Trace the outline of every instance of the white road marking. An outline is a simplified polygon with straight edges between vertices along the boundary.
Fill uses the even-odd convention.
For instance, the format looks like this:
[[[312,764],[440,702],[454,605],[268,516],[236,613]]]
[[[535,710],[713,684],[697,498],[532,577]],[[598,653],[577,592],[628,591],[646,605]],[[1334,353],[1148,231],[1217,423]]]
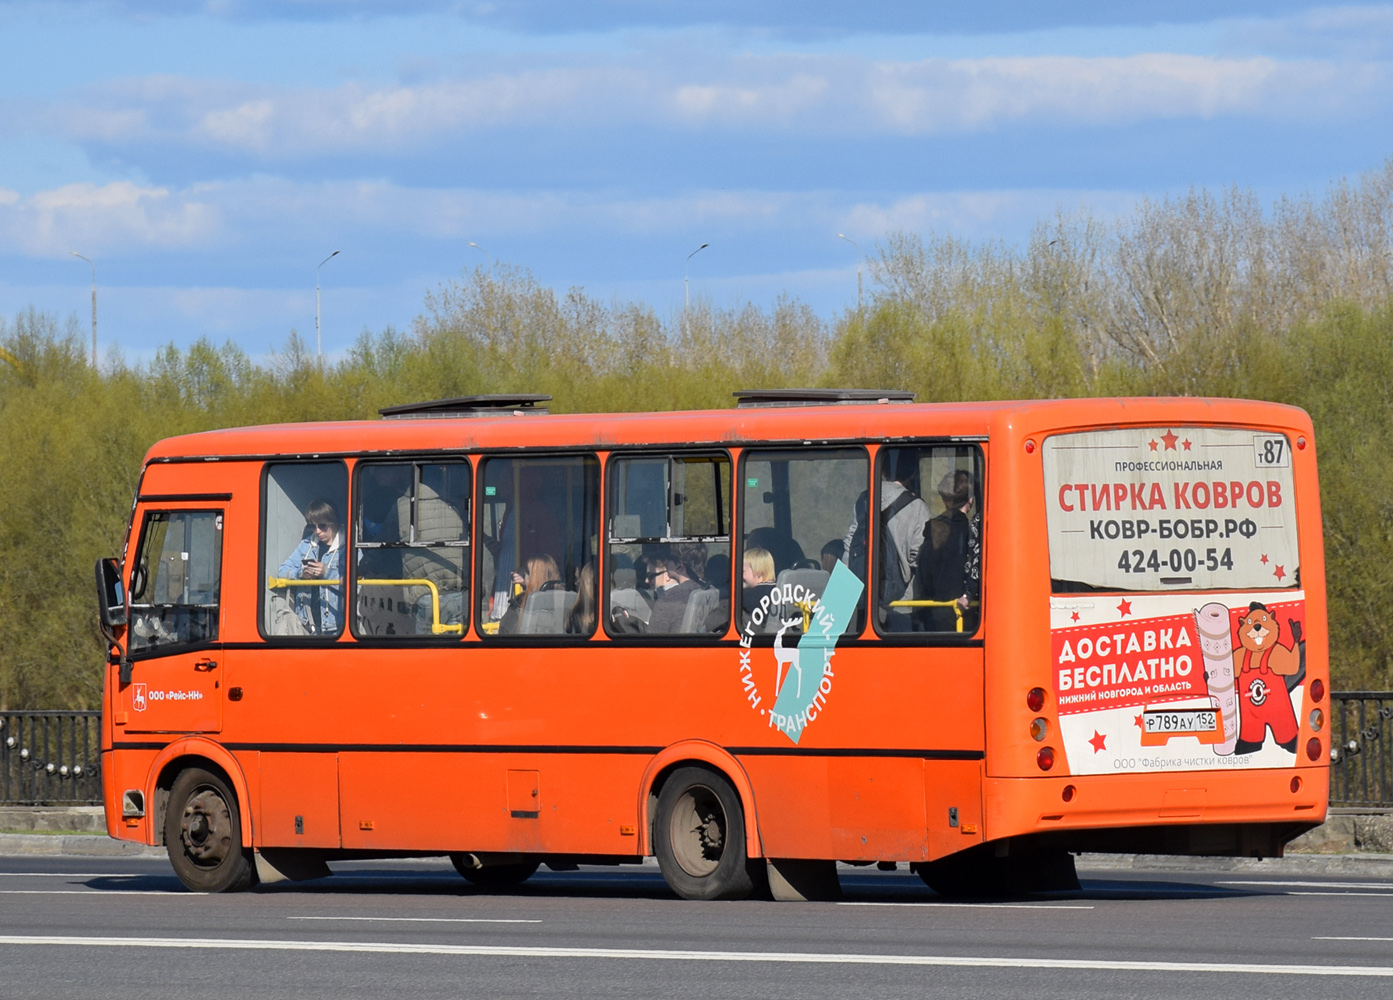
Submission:
[[[882,954],[754,952],[560,947],[489,946],[335,941],[287,941],[242,939],[158,938],[0,935],[0,945],[36,945],[66,947],[113,947],[250,951],[287,951],[382,954],[425,954],[449,956],[717,962],[828,965],[934,966],[940,967],[1093,970],[1178,973],[1230,973],[1271,976],[1276,975],[1393,978],[1393,966],[1295,965],[1235,963],[1137,961],[1019,957],[909,955]]]
[[[1315,891],[1289,890],[1282,893],[1283,895],[1306,896],[1338,896],[1346,898],[1355,897],[1363,897],[1385,899],[1389,898],[1393,893],[1383,892],[1363,892],[1347,890],[1335,891]]]
[[[1050,909],[1075,910],[1093,910],[1095,906],[1080,904],[1009,903],[930,902],[916,901],[897,902],[889,901],[845,901],[836,904],[842,906],[881,906],[901,908],[910,907],[944,908],[949,907],[960,907],[977,909],[990,908]]]
[[[172,877],[172,872],[162,873],[79,873],[57,872],[0,872],[0,877],[70,878],[133,878],[158,877],[162,874],[168,877]]]
[[[361,916],[289,916],[285,919],[308,921],[342,921],[455,923],[520,924],[539,924],[544,921],[537,919],[470,918],[383,917]]]
[[[1233,885],[1273,886],[1332,889],[1336,888],[1353,889],[1378,889],[1393,891],[1393,883],[1387,882],[1343,882],[1301,881],[1229,880],[1217,884]]]
[[[1393,942],[1393,937],[1368,937],[1346,936],[1315,936],[1311,940],[1343,941],[1384,942]]]
[[[36,895],[58,895],[62,894],[79,895],[86,895],[90,897],[100,897],[124,895],[151,895],[184,898],[195,898],[208,894],[167,890],[115,890],[93,889],[43,890],[32,890],[0,889],[0,894],[9,895],[13,894]]]

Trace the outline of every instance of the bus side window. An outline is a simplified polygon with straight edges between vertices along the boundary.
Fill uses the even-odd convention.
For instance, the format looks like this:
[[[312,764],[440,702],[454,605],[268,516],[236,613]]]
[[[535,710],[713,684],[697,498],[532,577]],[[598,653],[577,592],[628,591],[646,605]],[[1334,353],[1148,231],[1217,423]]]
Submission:
[[[613,635],[686,633],[712,636],[724,634],[729,629],[731,584],[730,493],[730,460],[725,454],[697,454],[618,456],[610,461],[607,471],[610,495],[606,560],[606,629]]]
[[[976,631],[981,615],[982,518],[981,514],[982,462],[979,448],[968,445],[925,445],[881,448],[878,458],[878,512],[876,516],[877,545],[873,560],[877,629],[883,633],[945,633],[971,635]]]
[[[516,458],[487,458],[481,461],[479,506],[480,544],[477,587],[478,631],[483,637],[545,634],[587,636],[594,632],[596,597],[595,582],[599,527],[599,462],[594,455],[559,455]]]
[[[463,635],[468,601],[470,467],[466,462],[363,462],[356,468],[354,522],[356,616],[355,633],[361,638],[373,636],[457,637]]]
[[[746,634],[799,635],[810,626],[813,611],[824,593],[838,562],[845,562],[846,540],[853,534],[859,499],[867,493],[869,461],[863,448],[802,448],[795,451],[752,450],[745,453],[741,467],[743,544],[737,573],[740,589],[740,629]],[[864,591],[837,629],[842,634],[857,634],[863,627],[865,599]]]
[[[335,638],[343,632],[345,606],[347,474],[342,462],[268,464],[264,475],[261,626],[263,636]]]
[[[146,515],[130,597],[131,628],[130,652],[138,653],[215,641],[218,635],[223,517],[221,512],[209,511],[172,512],[158,511]]]

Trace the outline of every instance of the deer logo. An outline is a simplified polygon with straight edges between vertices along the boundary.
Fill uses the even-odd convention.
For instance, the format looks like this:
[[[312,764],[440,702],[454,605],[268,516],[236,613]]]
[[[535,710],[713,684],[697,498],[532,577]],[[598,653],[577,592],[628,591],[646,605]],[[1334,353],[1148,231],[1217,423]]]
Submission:
[[[802,626],[804,620],[801,616],[781,620],[781,626],[775,636],[773,649],[776,661],[776,677],[775,692],[776,698],[782,689],[784,682],[790,674],[796,672],[797,676],[797,695],[801,697],[802,672],[799,657],[799,650],[797,646],[784,645],[783,638],[786,631],[794,626]]]

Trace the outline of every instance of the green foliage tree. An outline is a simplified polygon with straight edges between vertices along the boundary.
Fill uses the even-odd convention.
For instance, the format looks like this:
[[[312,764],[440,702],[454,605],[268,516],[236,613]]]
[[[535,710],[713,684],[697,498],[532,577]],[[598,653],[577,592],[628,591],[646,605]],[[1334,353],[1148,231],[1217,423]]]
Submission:
[[[1314,417],[1320,454],[1334,685],[1393,688],[1393,619],[1380,606],[1393,581],[1393,465],[1386,445],[1393,427],[1393,165],[1314,197],[1282,200],[1265,212],[1251,193],[1192,191],[1179,198],[1144,203],[1115,221],[1065,214],[1041,223],[1020,247],[901,233],[889,237],[873,262],[874,290],[866,306],[827,321],[800,302],[781,298],[770,308],[716,309],[699,300],[688,314],[664,318],[642,303],[600,301],[575,288],[559,295],[522,269],[478,268],[431,292],[408,331],[364,332],[341,360],[322,367],[293,330],[279,353],[259,364],[233,344],[164,348],[145,364],[111,360],[99,373],[86,364],[79,328],[30,310],[0,324],[0,707],[95,707],[100,693],[101,646],[94,625],[91,567],[98,557],[120,552],[143,454],[159,438],[209,429],[271,422],[373,418],[378,408],[396,403],[490,392],[542,392],[561,413],[727,407],[734,389],[810,385],[911,389],[926,401],[1126,394],[1244,396],[1300,404]]]

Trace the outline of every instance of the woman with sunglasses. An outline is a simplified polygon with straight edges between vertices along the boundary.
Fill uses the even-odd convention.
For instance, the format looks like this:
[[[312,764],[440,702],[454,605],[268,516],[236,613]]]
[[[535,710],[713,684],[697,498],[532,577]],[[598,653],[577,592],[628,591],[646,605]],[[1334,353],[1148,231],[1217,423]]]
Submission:
[[[339,516],[333,504],[323,499],[316,499],[307,506],[305,514],[308,530],[304,538],[279,568],[278,575],[288,579],[319,580],[332,581],[324,585],[306,585],[293,588],[295,609],[306,629],[310,634],[335,635],[340,631],[342,598],[342,539]]]

